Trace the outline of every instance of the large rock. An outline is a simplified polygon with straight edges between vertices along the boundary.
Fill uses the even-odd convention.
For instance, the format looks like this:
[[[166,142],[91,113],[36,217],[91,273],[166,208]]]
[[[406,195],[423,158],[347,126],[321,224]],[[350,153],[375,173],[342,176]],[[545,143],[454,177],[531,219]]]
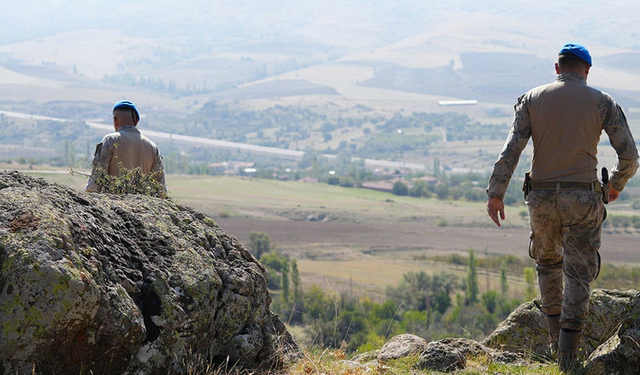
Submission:
[[[627,329],[622,333],[618,333],[614,335],[592,353],[586,364],[586,372],[590,375],[610,375],[614,374],[625,375],[639,374],[640,370],[640,330],[636,329]]]
[[[428,343],[426,350],[420,356],[416,367],[421,370],[425,370],[445,372],[451,372],[465,368],[466,364],[466,356],[460,350],[440,341],[436,341]]]
[[[383,363],[392,360],[412,355],[421,355],[427,348],[429,342],[422,338],[412,334],[402,334],[393,337],[382,347],[377,356],[378,360]]]
[[[590,311],[585,324],[580,345],[583,349],[580,353],[581,358],[585,359],[599,346],[605,342],[617,331],[619,326],[630,319],[638,309],[640,305],[640,299],[637,291],[594,290],[591,295],[590,304]],[[544,357],[548,354],[548,331],[544,314],[540,308],[540,301],[536,300],[522,304],[503,321],[496,330],[483,341],[483,345],[500,350],[513,352],[534,354]]]
[[[548,349],[548,331],[544,315],[540,309],[539,301],[535,300],[521,305],[504,320],[493,333],[488,336],[483,342],[484,345],[499,350],[520,353],[526,352],[545,356]]]
[[[424,370],[446,372],[451,372],[465,368],[467,357],[485,356],[489,362],[524,364],[526,363],[521,356],[515,353],[499,351],[483,345],[473,340],[462,338],[446,338],[438,341],[428,342],[424,339],[411,334],[402,334],[393,337],[378,351],[362,354],[352,359],[355,361],[366,362],[375,357],[382,366],[389,361],[410,356],[417,356],[418,360],[415,366],[415,370]],[[375,353],[375,356],[370,355]]]
[[[610,326],[615,325],[615,330],[606,341],[595,349],[591,354],[585,364],[586,372],[590,375],[597,375],[614,374],[625,375],[636,374],[640,372],[640,294],[637,290],[624,293],[630,295],[629,300],[628,312],[622,321],[614,322],[610,322]],[[603,315],[603,319],[607,319],[606,311],[602,311]]]
[[[191,355],[249,367],[276,366],[297,353],[297,348],[281,321],[271,312],[266,270],[232,237],[227,235],[208,216],[166,200],[136,195],[116,196],[89,194],[14,172],[0,172],[0,330],[0,374],[30,373],[34,363],[41,373],[143,374],[181,372]]]

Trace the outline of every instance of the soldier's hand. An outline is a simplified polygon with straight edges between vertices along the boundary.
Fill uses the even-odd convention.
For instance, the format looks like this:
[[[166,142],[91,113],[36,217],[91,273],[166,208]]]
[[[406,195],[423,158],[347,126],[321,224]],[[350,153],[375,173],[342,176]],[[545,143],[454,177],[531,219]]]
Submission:
[[[620,192],[616,190],[615,190],[611,184],[609,184],[609,202],[612,202],[619,198]]]
[[[495,224],[499,227],[501,226],[500,219],[505,220],[504,204],[502,199],[494,197],[489,197],[487,204],[487,210],[489,217],[493,220]],[[499,213],[499,218],[498,216]]]

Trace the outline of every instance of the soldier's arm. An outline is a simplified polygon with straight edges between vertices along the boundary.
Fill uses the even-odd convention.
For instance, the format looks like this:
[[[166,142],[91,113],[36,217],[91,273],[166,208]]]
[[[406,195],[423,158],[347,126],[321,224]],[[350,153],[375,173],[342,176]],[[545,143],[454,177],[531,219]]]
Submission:
[[[94,155],[92,171],[87,183],[85,190],[88,192],[98,192],[102,191],[102,186],[98,184],[100,177],[107,174],[113,151],[113,144],[104,138],[103,141],[97,145]]]
[[[514,107],[515,113],[512,128],[498,160],[494,164],[493,171],[490,178],[488,187],[486,191],[489,197],[503,200],[510,180],[519,160],[521,154],[531,136],[531,128],[529,114],[525,101],[524,96],[518,98],[518,102]]]
[[[635,142],[630,130],[625,116],[621,108],[611,98],[607,96],[604,122],[603,127],[609,138],[611,145],[615,150],[617,154],[617,160],[611,171],[610,182],[611,186],[618,192],[622,191],[629,179],[634,176],[638,168],[638,153]]]
[[[167,192],[167,190],[164,170],[162,160],[162,158],[158,150],[156,148],[156,154],[154,160],[154,162],[151,169],[152,172],[156,172],[156,180],[164,187],[164,191]]]

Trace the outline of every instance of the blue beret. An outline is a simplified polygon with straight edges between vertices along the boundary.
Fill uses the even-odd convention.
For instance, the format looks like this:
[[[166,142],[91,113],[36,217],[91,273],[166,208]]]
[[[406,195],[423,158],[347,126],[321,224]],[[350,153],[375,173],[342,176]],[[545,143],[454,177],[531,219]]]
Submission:
[[[575,55],[587,63],[592,67],[592,59],[590,54],[588,50],[583,45],[576,43],[566,43],[562,48],[559,53],[559,55],[570,53]]]
[[[136,121],[139,121],[140,116],[134,103],[130,101],[126,100],[122,100],[115,104],[113,111],[117,109],[131,109],[135,113]]]

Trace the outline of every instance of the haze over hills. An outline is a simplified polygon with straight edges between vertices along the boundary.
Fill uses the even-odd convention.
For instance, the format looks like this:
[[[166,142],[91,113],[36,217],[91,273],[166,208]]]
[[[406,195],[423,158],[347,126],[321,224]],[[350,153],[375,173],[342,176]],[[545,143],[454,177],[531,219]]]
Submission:
[[[595,58],[590,83],[611,92],[625,107],[640,107],[640,75],[635,68],[640,58],[636,2],[626,1],[605,4],[597,1],[538,2],[520,5],[499,0],[482,2],[464,1],[306,1],[280,0],[276,2],[250,1],[185,1],[178,3],[167,1],[71,1],[52,3],[28,0],[4,8],[5,16],[0,27],[0,101],[86,100],[102,103],[128,95],[155,106],[181,107],[186,110],[212,100],[236,100],[269,105],[285,99],[285,103],[340,101],[395,108],[437,110],[438,99],[477,99],[491,105],[509,105],[526,89],[553,79],[553,60],[560,45],[572,39],[586,44]]]

